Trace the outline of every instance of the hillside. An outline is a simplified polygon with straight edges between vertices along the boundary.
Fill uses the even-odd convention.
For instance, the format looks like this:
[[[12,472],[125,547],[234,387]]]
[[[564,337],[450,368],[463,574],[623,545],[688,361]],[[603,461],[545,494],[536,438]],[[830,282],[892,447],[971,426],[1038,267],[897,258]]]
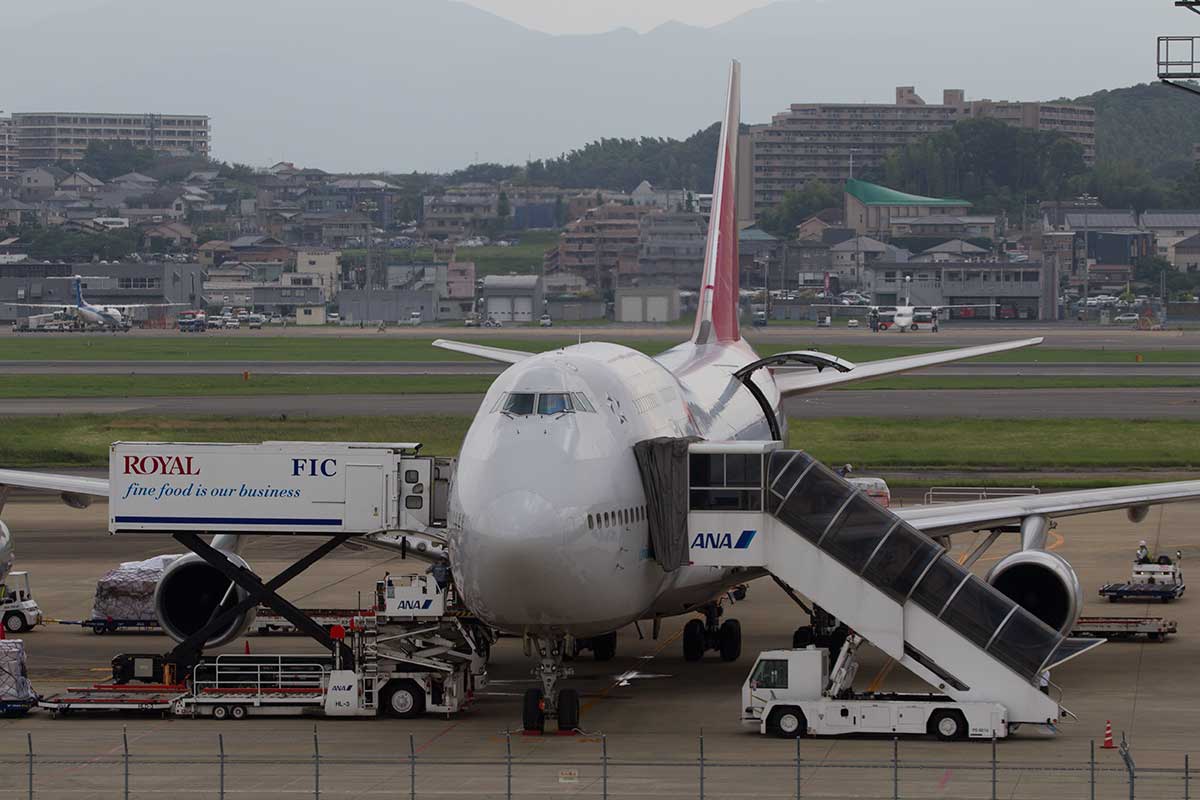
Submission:
[[[1098,91],[1092,94],[1076,98],[1072,102],[1093,106],[1097,112],[1097,158],[1099,162],[1112,161],[1130,162],[1163,177],[1191,164],[1192,143],[1200,143],[1200,97],[1162,84],[1139,84],[1130,87]]]

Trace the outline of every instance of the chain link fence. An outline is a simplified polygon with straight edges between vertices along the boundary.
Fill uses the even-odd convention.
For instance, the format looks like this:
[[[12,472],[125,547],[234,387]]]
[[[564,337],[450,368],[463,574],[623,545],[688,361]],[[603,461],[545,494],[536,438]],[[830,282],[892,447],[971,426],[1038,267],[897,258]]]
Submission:
[[[195,739],[193,753],[156,755],[135,753],[125,735],[98,756],[82,756],[38,751],[32,734],[26,734],[23,755],[6,746],[0,758],[0,796],[11,800],[89,797],[138,798],[170,796],[223,798],[357,798],[361,797],[430,798],[501,798],[582,797],[621,800],[704,800],[722,798],[843,798],[891,800],[946,797],[962,800],[1116,800],[1191,800],[1195,788],[1187,755],[1178,768],[1138,768],[1128,748],[1122,745],[1121,766],[1098,762],[1093,741],[1090,758],[1083,763],[1029,764],[1001,760],[993,740],[987,759],[973,762],[941,762],[904,758],[902,742],[892,739],[890,760],[860,761],[805,757],[803,740],[796,740],[793,758],[757,761],[708,757],[702,735],[692,756],[670,760],[609,758],[608,737],[593,736],[579,757],[546,758],[539,754],[514,755],[512,734],[503,734],[495,758],[462,759],[423,754],[410,735],[400,739],[391,755],[325,755],[315,728],[309,754],[251,755],[227,750],[224,736],[217,734],[206,752]]]

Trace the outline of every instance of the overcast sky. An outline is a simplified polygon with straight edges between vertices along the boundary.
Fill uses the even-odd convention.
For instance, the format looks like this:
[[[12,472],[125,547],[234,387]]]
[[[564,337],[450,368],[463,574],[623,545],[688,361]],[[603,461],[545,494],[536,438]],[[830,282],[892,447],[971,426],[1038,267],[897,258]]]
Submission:
[[[0,0],[0,76],[0,109],[7,111],[74,111],[205,114],[211,117],[213,155],[262,167],[283,159],[333,170],[450,170],[475,160],[521,163],[528,158],[553,157],[602,137],[687,136],[719,118],[730,58],[743,61],[742,120],[762,124],[794,102],[890,102],[896,85],[915,85],[928,102],[939,102],[945,88],[962,88],[970,99],[1049,100],[1155,80],[1155,35],[1200,33],[1200,19],[1165,0],[1089,0],[1082,14],[1078,0],[1007,0],[1002,5],[965,0],[790,0],[774,4],[761,0],[335,0]],[[673,19],[691,26],[652,30]]]
[[[470,4],[519,23],[526,27],[551,33],[592,33],[627,27],[643,32],[670,20],[706,27],[727,21],[750,9],[767,5],[768,0],[466,0]]]

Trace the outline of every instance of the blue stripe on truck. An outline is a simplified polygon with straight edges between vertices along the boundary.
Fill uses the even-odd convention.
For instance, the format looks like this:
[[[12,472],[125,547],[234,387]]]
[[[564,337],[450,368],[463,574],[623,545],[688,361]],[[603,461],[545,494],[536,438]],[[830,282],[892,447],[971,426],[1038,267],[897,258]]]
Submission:
[[[209,517],[155,516],[115,516],[114,521],[118,523],[193,524],[252,525],[271,525],[275,526],[290,525],[313,526],[341,526],[343,521],[339,519],[311,518],[273,518]]]

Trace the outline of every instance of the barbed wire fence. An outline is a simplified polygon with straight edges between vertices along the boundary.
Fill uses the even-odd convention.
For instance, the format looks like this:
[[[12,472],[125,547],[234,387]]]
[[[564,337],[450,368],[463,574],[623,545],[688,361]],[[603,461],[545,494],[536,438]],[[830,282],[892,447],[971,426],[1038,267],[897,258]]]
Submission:
[[[180,795],[218,798],[268,797],[329,799],[354,797],[463,798],[583,797],[619,800],[714,800],[718,798],[857,798],[885,800],[950,797],[966,800],[1044,800],[1110,800],[1192,800],[1192,777],[1187,754],[1179,767],[1137,767],[1130,748],[1122,741],[1120,766],[1098,763],[1093,740],[1088,762],[1046,764],[1016,763],[1000,759],[996,740],[991,741],[990,757],[981,761],[937,761],[904,758],[902,741],[892,738],[890,760],[845,760],[805,757],[804,739],[797,739],[791,759],[747,760],[706,756],[704,735],[699,735],[694,756],[675,759],[610,758],[607,735],[592,736],[597,752],[586,757],[514,756],[512,732],[504,732],[504,749],[493,758],[455,758],[422,754],[411,733],[392,754],[325,755],[314,726],[310,754],[241,754],[228,751],[224,735],[217,733],[210,751],[159,755],[134,753],[124,730],[116,747],[96,756],[38,752],[32,732],[25,732],[25,752],[0,754],[0,790],[6,798],[110,797],[135,798]]]

